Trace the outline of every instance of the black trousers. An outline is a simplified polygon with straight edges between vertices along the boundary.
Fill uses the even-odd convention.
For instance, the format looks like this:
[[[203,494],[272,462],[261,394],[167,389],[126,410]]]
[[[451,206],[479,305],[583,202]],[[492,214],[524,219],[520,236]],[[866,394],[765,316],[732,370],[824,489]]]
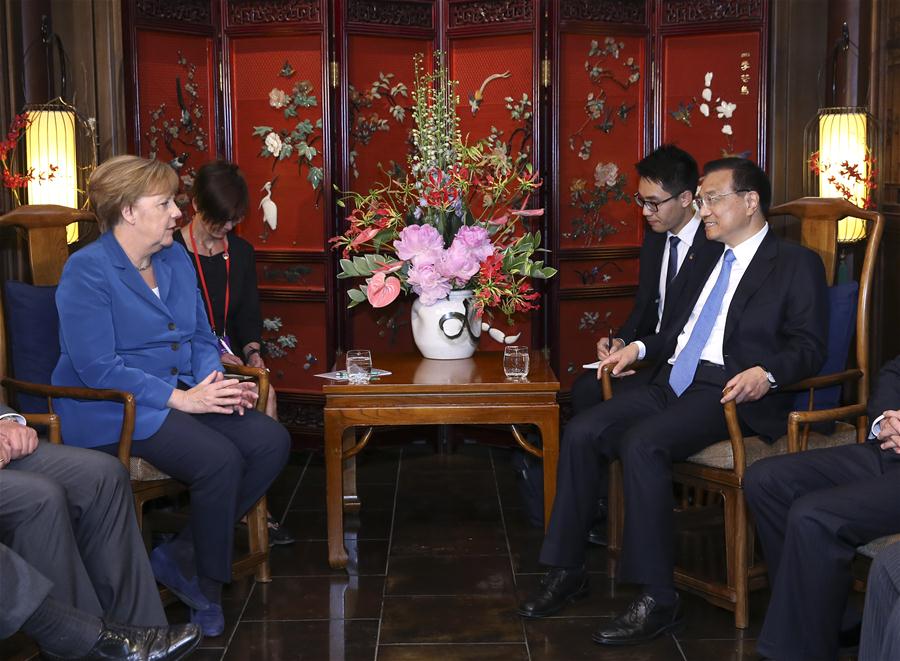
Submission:
[[[150,438],[132,443],[132,455],[146,459],[158,468],[174,478],[189,485],[191,505],[189,530],[181,538],[192,539],[197,574],[224,583],[230,582],[235,524],[266,491],[285,465],[290,448],[290,436],[283,426],[256,410],[247,410],[244,415],[203,414],[194,415],[172,410],[161,428]],[[116,445],[100,448],[115,454]]]
[[[831,660],[838,657],[838,638],[843,613],[852,582],[851,563],[856,547],[884,535],[900,531],[900,457],[891,451],[883,452],[875,442],[809,451],[801,454],[769,458],[755,463],[745,475],[745,494],[756,523],[769,573],[772,595],[757,646],[759,652],[774,659]]]
[[[666,365],[649,385],[632,388],[608,401],[594,406],[571,420],[562,438],[555,504],[540,556],[541,563],[552,566],[573,567],[582,565],[585,559],[584,540],[593,519],[600,480],[609,460],[619,457],[623,465],[625,500],[625,525],[620,580],[654,586],[671,586],[674,563],[673,532],[672,463],[686,458],[711,444],[728,437],[721,399],[725,376],[723,369],[701,365],[691,386],[678,398],[667,384],[670,366]]]
[[[0,471],[0,638],[10,635],[34,612],[48,594],[58,600],[95,616],[133,625],[166,625],[166,618],[140,533],[135,520],[131,487],[127,472],[115,458],[91,450],[42,442],[32,454],[13,461]]]

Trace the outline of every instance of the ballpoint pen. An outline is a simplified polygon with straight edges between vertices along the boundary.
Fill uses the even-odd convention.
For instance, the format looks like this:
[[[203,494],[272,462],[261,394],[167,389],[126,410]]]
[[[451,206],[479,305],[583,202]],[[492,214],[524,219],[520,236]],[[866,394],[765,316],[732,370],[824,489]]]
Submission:
[[[613,346],[614,338],[613,331],[612,327],[609,327],[608,332],[608,343],[607,348],[609,353],[613,353]]]

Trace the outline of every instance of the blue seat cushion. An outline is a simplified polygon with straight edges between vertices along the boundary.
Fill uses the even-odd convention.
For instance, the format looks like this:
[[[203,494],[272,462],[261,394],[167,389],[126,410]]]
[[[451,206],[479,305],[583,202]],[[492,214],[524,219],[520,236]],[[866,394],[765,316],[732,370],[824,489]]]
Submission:
[[[16,281],[6,281],[4,288],[4,301],[6,325],[13,377],[20,380],[43,384],[49,384],[60,354],[59,331],[59,319],[55,301],[56,286],[36,286]],[[19,410],[24,413],[48,413],[47,399],[17,392],[17,402]]]
[[[826,360],[819,375],[824,375],[842,371],[846,368],[850,345],[854,335],[856,321],[859,284],[854,281],[831,286],[828,292],[829,314],[828,342]],[[829,388],[816,390],[814,398],[814,410],[832,408],[840,405],[841,393],[841,386],[834,386]],[[804,392],[798,395],[795,401],[795,410],[808,410],[808,393]]]

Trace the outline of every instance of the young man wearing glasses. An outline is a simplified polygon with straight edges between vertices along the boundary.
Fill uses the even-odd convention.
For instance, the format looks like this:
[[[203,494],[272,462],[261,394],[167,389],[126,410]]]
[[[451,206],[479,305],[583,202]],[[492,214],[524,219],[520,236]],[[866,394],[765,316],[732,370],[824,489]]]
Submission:
[[[700,231],[700,215],[695,211],[694,196],[700,178],[695,158],[675,145],[662,145],[639,161],[635,167],[639,178],[638,189],[634,196],[650,231],[646,231],[639,255],[639,283],[632,311],[612,340],[613,348],[621,348],[635,339],[658,332],[683,306],[703,280],[693,275],[712,265],[722,251],[719,244],[707,240],[704,232]],[[584,372],[574,383],[571,392],[572,414],[576,415],[601,402],[600,371]],[[605,546],[607,542],[606,527],[607,473],[604,469],[600,474],[598,511],[587,539],[592,544]],[[649,382],[653,371],[643,370],[616,384],[616,392],[620,394],[625,388]],[[610,337],[602,337],[597,343],[597,358],[604,359],[610,354]]]
[[[708,239],[720,242],[720,256],[703,275],[704,284],[665,329],[613,352],[604,362],[623,375],[634,361],[647,358],[660,361],[650,384],[632,388],[570,420],[561,445],[556,500],[539,561],[552,567],[537,589],[519,608],[523,616],[544,617],[587,593],[583,540],[592,520],[599,466],[615,457],[622,459],[625,497],[625,525],[620,580],[642,586],[641,594],[617,618],[594,633],[593,641],[610,646],[643,643],[682,625],[681,603],[674,587],[672,465],[729,436],[722,403],[734,399],[743,432],[773,440],[783,435],[794,395],[777,388],[816,374],[825,360],[828,308],[823,264],[814,252],[776,237],[765,222],[772,190],[762,169],[746,159],[727,158],[707,163],[699,197],[701,223]]]

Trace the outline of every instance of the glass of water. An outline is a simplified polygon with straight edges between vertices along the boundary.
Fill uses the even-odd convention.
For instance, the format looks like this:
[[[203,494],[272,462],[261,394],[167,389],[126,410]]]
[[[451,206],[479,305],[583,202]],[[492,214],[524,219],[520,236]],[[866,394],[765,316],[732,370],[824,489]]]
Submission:
[[[527,377],[529,370],[529,348],[522,346],[507,346],[504,350],[503,365],[505,376],[512,379],[523,379]]]
[[[346,368],[348,376],[348,380],[350,384],[364,384],[369,383],[371,377],[372,365],[371,354],[369,350],[348,350],[346,356]]]

